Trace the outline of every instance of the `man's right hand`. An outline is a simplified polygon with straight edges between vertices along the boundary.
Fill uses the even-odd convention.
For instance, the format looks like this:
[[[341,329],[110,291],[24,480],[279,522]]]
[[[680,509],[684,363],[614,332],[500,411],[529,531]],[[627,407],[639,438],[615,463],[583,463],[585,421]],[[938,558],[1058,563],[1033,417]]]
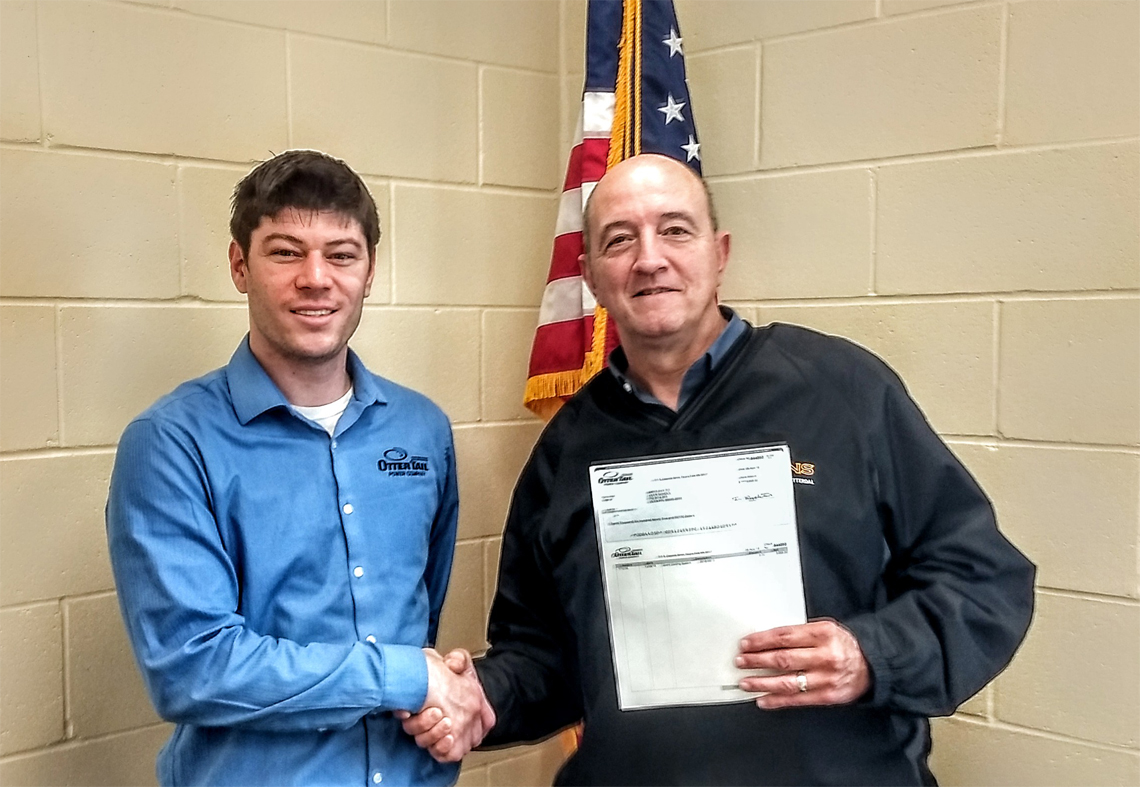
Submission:
[[[452,650],[444,659],[433,649],[424,649],[428,667],[428,693],[423,707],[415,714],[399,713],[405,732],[414,737],[418,746],[427,750],[438,762],[458,762],[473,748],[479,744],[495,723],[495,714],[486,698],[474,667],[470,653],[462,649]]]

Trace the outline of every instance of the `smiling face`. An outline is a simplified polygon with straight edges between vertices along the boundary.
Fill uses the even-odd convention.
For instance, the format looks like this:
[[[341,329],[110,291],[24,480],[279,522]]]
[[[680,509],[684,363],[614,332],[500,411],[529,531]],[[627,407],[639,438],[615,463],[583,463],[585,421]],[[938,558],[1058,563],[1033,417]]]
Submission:
[[[310,369],[326,364],[338,364],[344,369],[348,341],[360,321],[364,298],[369,294],[374,272],[372,255],[358,221],[334,212],[284,209],[275,216],[264,216],[251,236],[248,256],[234,240],[229,251],[231,274],[237,289],[248,296],[251,350],[272,378],[307,374]]]
[[[597,299],[617,324],[625,347],[651,346],[676,349],[690,354],[697,345],[700,353],[715,339],[724,323],[717,305],[717,293],[729,255],[729,235],[713,229],[708,200],[698,177],[685,165],[664,156],[644,155],[623,161],[605,174],[591,196],[588,214],[590,246],[581,260],[584,278]]]

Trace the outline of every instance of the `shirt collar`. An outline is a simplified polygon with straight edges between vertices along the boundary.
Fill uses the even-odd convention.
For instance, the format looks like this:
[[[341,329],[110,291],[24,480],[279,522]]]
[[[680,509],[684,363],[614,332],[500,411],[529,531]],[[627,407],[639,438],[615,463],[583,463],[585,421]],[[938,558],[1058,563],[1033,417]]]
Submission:
[[[728,321],[717,338],[704,354],[695,361],[686,372],[682,381],[682,388],[678,403],[678,409],[701,388],[738,338],[746,331],[747,325],[742,318],[727,306],[720,305],[719,310]],[[628,376],[628,360],[620,345],[612,351],[609,357],[609,369],[623,387],[644,402],[662,404],[651,394],[640,389]]]
[[[248,333],[233,354],[226,368],[226,376],[235,412],[243,426],[259,415],[276,407],[288,407],[289,403],[284,395],[272,380],[250,350]],[[369,373],[351,347],[348,351],[348,369],[354,389],[353,399],[363,406],[388,402],[375,377]]]

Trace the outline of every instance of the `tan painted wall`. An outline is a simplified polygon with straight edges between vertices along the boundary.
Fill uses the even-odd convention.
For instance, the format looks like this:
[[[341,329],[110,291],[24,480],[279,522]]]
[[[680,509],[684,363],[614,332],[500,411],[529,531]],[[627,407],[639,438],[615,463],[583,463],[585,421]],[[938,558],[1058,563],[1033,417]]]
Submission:
[[[540,426],[520,405],[530,338],[545,276],[561,178],[560,3],[478,2],[25,2],[0,2],[0,365],[0,493],[0,784],[152,783],[154,754],[170,732],[149,707],[118,619],[101,515],[116,440],[130,418],[178,382],[225,363],[246,329],[245,309],[226,272],[228,194],[252,161],[293,146],[325,148],[363,172],[379,203],[384,233],[375,288],[353,345],[373,368],[436,399],[454,421],[461,472],[460,542],[439,644],[481,650],[507,497]],[[464,769],[463,784],[548,782],[561,750],[554,744],[473,758]]]
[[[153,753],[169,733],[146,703],[118,621],[100,516],[116,438],[129,418],[179,381],[224,363],[244,330],[244,310],[225,273],[226,199],[250,161],[294,145],[327,148],[367,174],[385,225],[378,280],[354,345],[375,369],[431,394],[454,420],[461,461],[461,540],[440,644],[480,649],[507,495],[539,426],[518,404],[581,73],[581,1],[558,2],[42,2],[0,1],[0,784],[120,784],[151,782]],[[946,784],[1140,783],[1140,602],[1137,547],[1140,498],[1139,20],[1136,2],[948,3],[936,0],[682,1],[679,5],[705,162],[736,245],[725,295],[750,318],[793,320],[854,337],[895,364],[934,423],[991,491],[1006,530],[1040,565],[1039,617],[1013,668],[936,730],[935,768]],[[560,755],[548,746],[474,758],[464,767],[463,784],[535,784],[547,780]]]

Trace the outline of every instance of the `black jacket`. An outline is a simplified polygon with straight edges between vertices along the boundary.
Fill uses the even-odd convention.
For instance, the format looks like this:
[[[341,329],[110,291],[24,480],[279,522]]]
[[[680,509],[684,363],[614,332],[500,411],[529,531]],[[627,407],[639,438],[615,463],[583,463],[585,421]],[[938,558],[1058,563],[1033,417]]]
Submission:
[[[780,324],[749,331],[730,351],[708,382],[678,413],[639,401],[606,372],[595,377],[547,426],[517,484],[504,535],[499,583],[489,622],[490,651],[477,667],[499,719],[485,745],[537,740],[584,718],[583,744],[559,774],[558,784],[917,784],[934,782],[926,764],[930,746],[928,716],[949,714],[1004,668],[1024,636],[1032,613],[1034,566],[998,532],[991,504],[973,479],[935,434],[895,374],[876,357],[844,340]],[[873,687],[863,699],[848,706],[762,711],[752,703],[625,711],[618,709],[587,470],[591,462],[680,451],[786,441],[799,468],[795,492],[808,617],[833,617],[855,633],[873,674]]]

